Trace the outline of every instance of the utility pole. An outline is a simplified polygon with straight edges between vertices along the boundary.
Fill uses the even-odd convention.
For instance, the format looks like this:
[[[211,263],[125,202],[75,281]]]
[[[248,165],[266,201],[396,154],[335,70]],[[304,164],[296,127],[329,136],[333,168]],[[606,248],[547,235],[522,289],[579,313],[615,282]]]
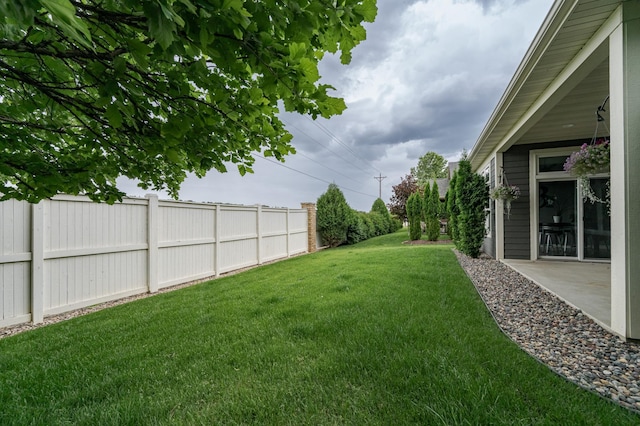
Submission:
[[[381,186],[382,180],[386,179],[387,178],[386,176],[382,177],[380,172],[380,175],[377,177],[375,177],[373,178],[379,181],[379,197],[381,200]]]

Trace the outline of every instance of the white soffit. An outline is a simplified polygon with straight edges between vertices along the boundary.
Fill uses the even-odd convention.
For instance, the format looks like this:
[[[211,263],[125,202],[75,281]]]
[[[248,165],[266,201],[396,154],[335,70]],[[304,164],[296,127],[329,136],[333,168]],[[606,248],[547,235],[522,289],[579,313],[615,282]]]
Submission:
[[[496,150],[503,151],[514,144],[583,138],[592,136],[595,126],[595,110],[602,102],[608,93],[608,36],[621,19],[617,10],[623,0],[556,0],[523,60],[469,155],[474,170]],[[552,128],[562,121],[557,133]]]

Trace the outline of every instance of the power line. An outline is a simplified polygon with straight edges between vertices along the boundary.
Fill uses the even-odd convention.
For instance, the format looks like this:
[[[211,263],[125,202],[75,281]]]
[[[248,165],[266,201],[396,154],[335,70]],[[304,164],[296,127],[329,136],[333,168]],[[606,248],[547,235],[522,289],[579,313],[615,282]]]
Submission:
[[[358,160],[368,164],[371,168],[380,173],[382,173],[378,169],[369,162],[364,160],[357,154],[344,142],[327,128],[322,124],[305,115],[305,118],[317,127],[321,129],[324,133],[331,137],[340,145],[344,148],[350,153]]]
[[[320,162],[306,155],[301,152],[297,152],[293,155],[299,155],[323,167],[348,179],[353,181],[353,182],[357,183],[354,179],[341,172],[331,168]]]
[[[370,172],[364,169],[353,163],[349,163],[345,158],[327,146],[326,146],[300,128],[290,123],[283,119],[281,120],[288,126],[292,127],[296,129],[303,134],[309,137],[311,141],[312,141],[319,145],[336,156],[341,159],[346,163],[358,169],[364,173],[368,174]]]
[[[311,178],[325,183],[330,184],[334,183],[312,175],[285,165],[285,164],[265,157],[259,154],[255,153],[255,156],[272,163],[290,170],[306,176]],[[339,185],[335,185],[342,189],[362,195],[374,198],[376,198],[374,195],[368,194]]]

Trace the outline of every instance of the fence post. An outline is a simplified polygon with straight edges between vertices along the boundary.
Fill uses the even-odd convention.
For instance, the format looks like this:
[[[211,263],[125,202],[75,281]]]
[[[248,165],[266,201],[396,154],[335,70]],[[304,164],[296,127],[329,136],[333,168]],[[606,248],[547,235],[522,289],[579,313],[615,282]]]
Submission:
[[[291,235],[290,228],[290,210],[288,207],[286,210],[286,247],[287,257],[291,257],[290,248],[290,239]]]
[[[31,263],[32,272],[31,277],[31,303],[32,323],[37,324],[43,322],[44,314],[44,247],[45,217],[44,206],[48,201],[44,200],[32,205],[32,220],[31,235],[32,239],[31,256],[32,256]]]
[[[214,254],[214,269],[215,277],[220,277],[220,268],[221,246],[221,206],[220,204],[216,204],[215,209],[215,218],[214,233],[215,237]]]
[[[158,222],[158,199],[157,195],[151,194],[147,194],[146,197],[148,201],[147,210],[147,224],[148,260],[148,289],[149,293],[154,293],[158,291]]]
[[[257,242],[257,264],[262,266],[262,231],[261,227],[262,211],[262,206],[257,204],[256,220]]]
[[[316,204],[307,202],[305,203],[301,203],[301,207],[307,210],[307,223],[308,227],[307,231],[308,235],[308,252],[311,253],[317,251],[316,230]]]

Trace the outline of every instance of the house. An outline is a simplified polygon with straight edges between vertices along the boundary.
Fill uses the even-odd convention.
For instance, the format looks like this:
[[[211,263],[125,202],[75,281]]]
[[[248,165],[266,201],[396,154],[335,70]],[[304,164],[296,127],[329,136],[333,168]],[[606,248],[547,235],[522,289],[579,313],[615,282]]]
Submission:
[[[505,182],[520,187],[521,197],[513,203],[508,218],[503,212],[503,203],[492,201],[484,251],[499,260],[521,259],[539,263],[562,260],[577,265],[610,263],[610,330],[626,339],[640,339],[640,0],[556,0],[507,88],[468,156],[474,171],[487,175],[491,187]],[[564,171],[562,165],[572,152],[600,137],[610,139],[610,172],[590,175],[590,187],[599,196],[604,198],[610,185],[610,213],[606,204],[583,200],[585,189],[577,178]]]

